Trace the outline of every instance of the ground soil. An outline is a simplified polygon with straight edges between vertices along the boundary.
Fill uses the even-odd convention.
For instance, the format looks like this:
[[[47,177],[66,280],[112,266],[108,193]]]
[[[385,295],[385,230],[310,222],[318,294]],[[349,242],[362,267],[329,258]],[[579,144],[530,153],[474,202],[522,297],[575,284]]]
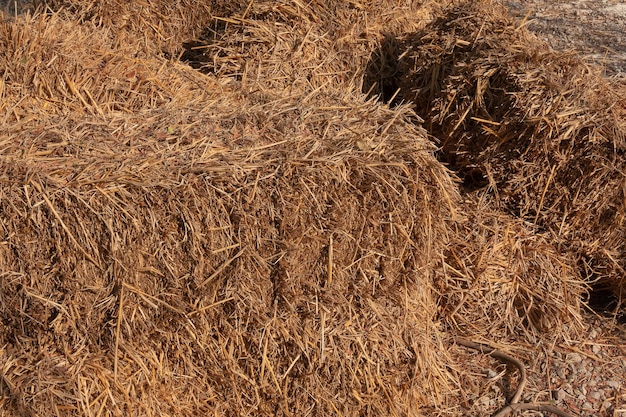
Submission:
[[[521,19],[526,17],[528,28],[547,40],[554,49],[561,50],[575,50],[587,57],[593,62],[604,66],[607,76],[613,76],[626,79],[626,3],[622,0],[572,0],[564,1],[542,0],[506,0],[504,2],[515,16]]]
[[[536,344],[519,343],[514,350],[506,348],[506,352],[522,361],[526,366],[528,382],[520,402],[544,403],[554,405],[573,416],[586,417],[626,417],[626,388],[624,376],[626,372],[626,328],[607,318],[588,313],[583,315],[587,332],[577,340],[555,341],[551,343],[540,342]],[[458,400],[451,408],[460,407],[467,416],[493,416],[513,394],[519,381],[517,375],[496,359],[459,346],[453,350],[457,365],[462,369]],[[537,411],[525,411],[514,415],[533,416],[537,417],[547,415]]]

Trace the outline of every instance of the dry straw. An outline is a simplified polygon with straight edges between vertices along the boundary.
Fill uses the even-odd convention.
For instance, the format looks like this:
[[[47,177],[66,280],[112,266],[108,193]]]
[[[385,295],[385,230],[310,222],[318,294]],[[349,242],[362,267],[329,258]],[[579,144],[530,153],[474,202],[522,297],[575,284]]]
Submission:
[[[421,30],[439,5],[419,2],[214,2],[150,1],[136,2],[51,1],[45,9],[0,23],[0,183],[0,409],[8,415],[323,415],[370,416],[464,415],[455,396],[463,379],[448,356],[453,334],[532,341],[558,334],[560,322],[578,322],[581,287],[576,259],[554,242],[549,215],[559,206],[545,181],[539,184],[541,209],[523,212],[537,217],[537,226],[501,212],[495,202],[461,201],[456,181],[434,155],[436,149],[410,106],[389,107],[361,94],[362,79],[373,80],[366,63],[384,41]],[[447,132],[425,108],[418,107],[436,135]],[[202,72],[177,60],[184,52]],[[523,202],[530,189],[505,200]],[[471,132],[467,118],[451,122]],[[552,171],[551,183],[562,177],[559,168]],[[507,189],[495,179],[500,195]]]
[[[454,183],[433,156],[433,148],[408,108],[391,110],[348,90],[311,89],[271,90],[271,79],[243,88],[232,75],[204,76],[185,65],[146,53],[145,46],[119,43],[126,31],[95,17],[86,20],[87,9],[19,18],[1,26],[3,55],[1,195],[2,231],[0,262],[2,273],[2,408],[15,414],[36,415],[397,415],[416,414],[424,404],[435,404],[447,389],[445,354],[439,353],[442,337],[432,319],[437,312],[428,278],[456,198]]]
[[[603,78],[600,69],[588,64],[574,52],[555,52],[527,31],[524,22],[514,22],[503,7],[490,1],[455,3],[423,31],[406,37],[392,45],[396,59],[393,69],[403,98],[414,103],[428,130],[440,140],[443,158],[472,187],[486,187],[492,201],[507,212],[537,226],[561,253],[569,253],[582,279],[598,288],[611,287],[618,303],[611,306],[617,311],[625,296],[626,222],[626,164],[624,157],[626,150],[626,90],[621,83]]]

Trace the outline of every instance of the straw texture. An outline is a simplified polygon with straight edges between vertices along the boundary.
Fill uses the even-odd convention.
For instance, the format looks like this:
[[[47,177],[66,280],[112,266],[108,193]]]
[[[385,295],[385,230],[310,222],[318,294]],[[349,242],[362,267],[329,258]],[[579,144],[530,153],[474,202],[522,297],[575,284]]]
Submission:
[[[610,86],[574,56],[550,52],[491,4],[424,2],[333,2],[69,1],[39,2],[37,12],[0,20],[0,292],[0,415],[41,416],[341,415],[348,416],[464,415],[458,404],[458,388],[465,380],[450,354],[455,336],[498,338],[501,345],[556,339],[580,332],[585,279],[601,275],[615,285],[624,257],[624,189],[622,101],[586,87]],[[485,181],[488,188],[479,192],[467,176]],[[392,107],[375,99],[376,93],[394,102]],[[531,54],[528,39],[540,48]]]

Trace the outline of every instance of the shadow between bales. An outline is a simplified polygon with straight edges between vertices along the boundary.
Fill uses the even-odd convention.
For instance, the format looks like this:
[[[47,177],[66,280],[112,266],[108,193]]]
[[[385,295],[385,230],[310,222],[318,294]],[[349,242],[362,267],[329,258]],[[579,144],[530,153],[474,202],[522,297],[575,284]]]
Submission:
[[[490,173],[481,156],[490,146],[495,135],[501,144],[496,154],[488,154],[489,158],[502,158],[508,160],[519,158],[531,139],[530,129],[509,116],[519,89],[515,82],[496,60],[478,69],[473,79],[466,74],[467,68],[488,54],[493,46],[489,44],[473,45],[463,40],[468,33],[456,33],[454,23],[460,16],[456,13],[449,13],[435,20],[422,31],[400,38],[386,36],[379,49],[373,53],[365,71],[362,92],[392,107],[404,102],[412,103],[417,114],[424,119],[424,125],[439,148],[436,155],[438,159],[456,173],[462,182],[461,191],[470,192],[483,188],[489,184]],[[502,125],[507,122],[506,130],[495,132],[493,127]],[[462,101],[454,102],[457,97]]]
[[[387,104],[391,107],[395,107],[403,101],[402,93],[399,88],[399,84],[403,77],[408,71],[406,67],[407,62],[399,58],[405,48],[405,43],[392,34],[385,34],[382,42],[380,48],[374,51],[366,67],[362,88],[362,92],[370,98],[376,98],[383,103]]]
[[[212,65],[213,60],[207,52],[213,46],[221,40],[228,26],[228,22],[218,18],[214,18],[209,26],[203,32],[198,39],[185,42],[182,45],[184,51],[180,57],[180,61],[203,73],[214,73]]]
[[[587,305],[595,312],[604,317],[616,319],[617,323],[626,324],[626,313],[619,311],[620,306],[623,302],[623,294],[616,293],[612,287],[601,282],[597,283],[591,284],[588,292]]]

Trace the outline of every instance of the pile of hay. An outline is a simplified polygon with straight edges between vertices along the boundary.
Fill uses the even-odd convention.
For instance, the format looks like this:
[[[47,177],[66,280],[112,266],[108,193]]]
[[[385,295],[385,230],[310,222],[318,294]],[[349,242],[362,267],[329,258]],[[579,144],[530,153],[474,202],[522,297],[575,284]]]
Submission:
[[[539,233],[529,224],[492,208],[486,203],[469,199],[464,205],[468,214],[464,220],[456,223],[436,274],[435,284],[440,298],[437,302],[443,322],[455,333],[499,341],[509,338],[535,342],[575,333],[582,329],[580,310],[585,287],[578,277],[576,267],[571,258],[560,253],[548,237]]]
[[[159,112],[141,114],[141,120],[87,120],[67,132],[20,131],[3,140],[5,156],[2,161],[2,226],[4,233],[0,254],[2,269],[2,347],[5,406],[39,415],[66,413],[93,414],[105,409],[114,414],[279,414],[332,413],[391,415],[432,403],[434,394],[446,390],[438,373],[446,365],[437,353],[441,338],[432,319],[436,311],[428,279],[432,256],[442,249],[438,237],[449,214],[451,182],[431,155],[425,137],[400,115],[371,103],[316,97],[317,106],[304,106],[292,101],[255,104],[230,92],[216,89],[215,104],[199,110],[192,120],[168,120]],[[346,120],[333,108],[353,114],[352,122]],[[195,122],[207,133],[192,130]]]
[[[428,133],[442,134],[424,108],[431,132],[425,132],[410,105],[390,108],[360,92],[368,58],[382,42],[419,31],[439,6],[417,2],[308,2],[175,2],[151,0],[143,2],[58,1],[35,14],[0,22],[0,125],[0,360],[0,408],[14,415],[401,415],[432,415],[454,400],[460,378],[449,357],[450,338],[456,334],[495,335],[505,340],[548,338],[563,332],[558,324],[578,320],[582,289],[573,258],[533,225],[498,210],[497,204],[461,200],[455,178],[435,157],[436,149]],[[205,74],[175,59],[185,53]],[[548,212],[551,194],[547,193],[541,216]]]
[[[615,308],[626,301],[626,283],[624,276],[626,259],[626,88],[602,77],[600,69],[586,63],[574,53],[555,52],[525,29],[523,22],[514,22],[503,7],[490,1],[454,3],[421,32],[388,41],[370,66],[370,71],[381,79],[374,92],[384,95],[383,84],[396,86],[402,99],[414,103],[416,112],[425,119],[425,126],[441,145],[440,158],[456,171],[468,190],[484,188],[492,201],[501,209],[538,227],[559,250],[572,258],[581,277],[598,288],[611,287],[616,299]]]
[[[174,54],[180,49],[182,42],[199,35],[209,24],[213,18],[213,12],[229,10],[236,11],[245,8],[246,0],[233,0],[229,1],[219,0],[209,2],[189,0],[164,1],[158,0],[129,1],[115,0],[94,1],[80,0],[33,0],[34,5],[44,12],[57,15],[82,26],[94,27],[104,31],[105,36],[115,38],[116,47],[134,47],[138,55],[143,56],[158,53]]]

